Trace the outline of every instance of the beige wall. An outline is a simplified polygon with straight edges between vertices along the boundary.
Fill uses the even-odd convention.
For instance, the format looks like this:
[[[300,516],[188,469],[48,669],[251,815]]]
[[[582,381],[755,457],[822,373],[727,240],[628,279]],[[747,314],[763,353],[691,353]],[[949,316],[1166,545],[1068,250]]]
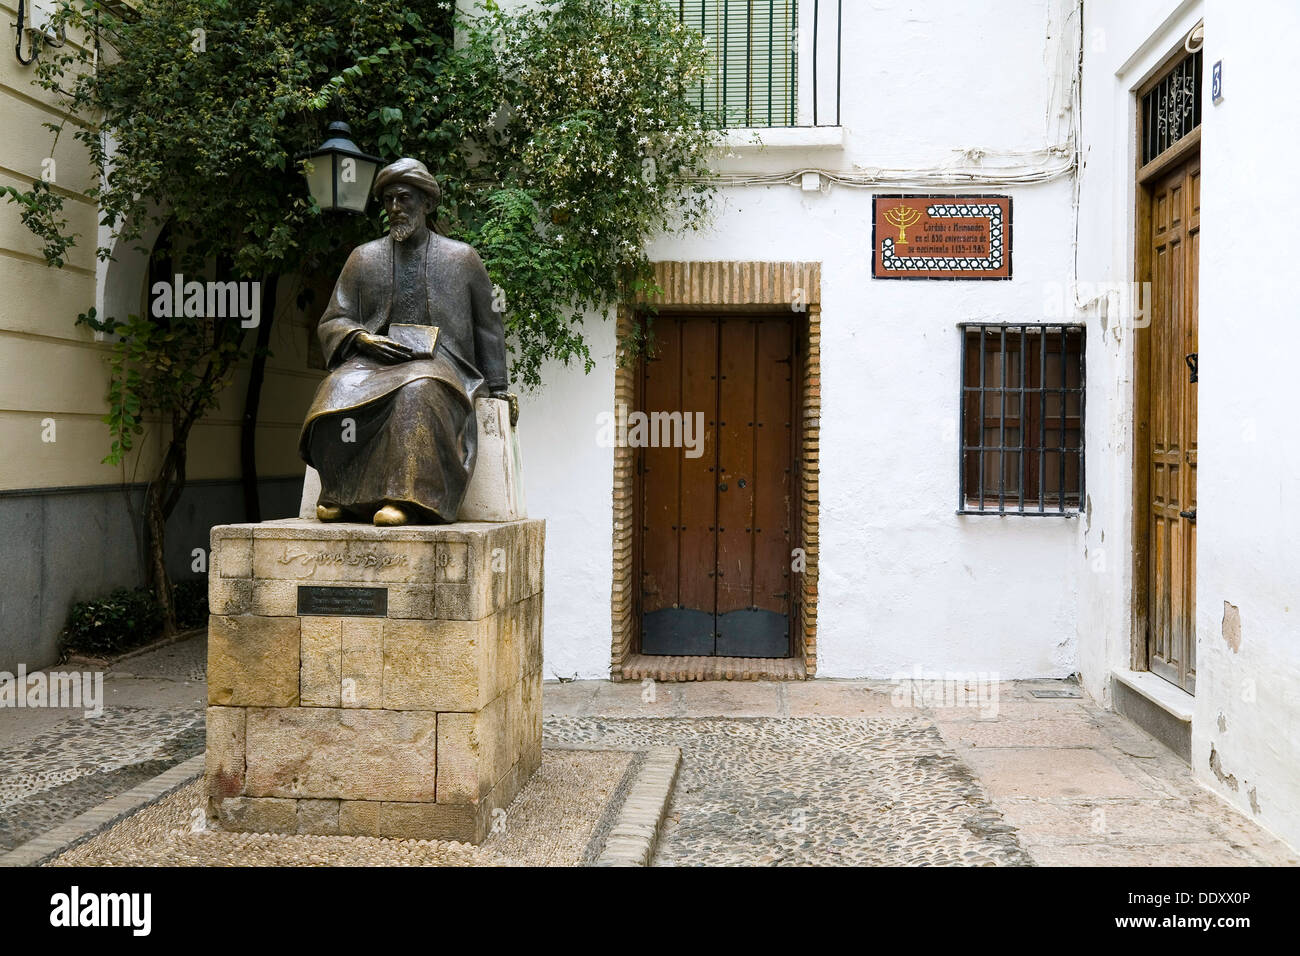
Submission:
[[[75,140],[70,122],[52,153],[56,163],[55,187],[65,198],[65,218],[80,237],[61,270],[45,266],[40,243],[21,222],[17,205],[0,203],[0,449],[0,491],[146,481],[156,463],[161,441],[156,424],[141,437],[138,453],[121,469],[99,463],[111,444],[105,423],[109,345],[95,341],[92,331],[74,325],[77,315],[95,303],[97,270],[118,267],[95,262],[97,219],[95,206],[80,196],[94,177],[83,146]],[[307,368],[307,330],[295,304],[297,281],[283,281],[262,397],[257,452],[261,477],[301,474],[303,467],[296,454],[297,431],[321,373]],[[31,84],[37,67],[20,65],[8,44],[0,52],[0,184],[25,188],[41,173],[43,158],[50,156],[54,135],[40,124],[66,119],[44,92]],[[196,427],[190,443],[189,477],[193,479],[233,479],[239,475],[239,426],[248,374],[242,371],[215,411]],[[16,11],[11,3],[0,2],[0,20],[16,21]],[[55,442],[42,441],[45,419],[55,420]]]

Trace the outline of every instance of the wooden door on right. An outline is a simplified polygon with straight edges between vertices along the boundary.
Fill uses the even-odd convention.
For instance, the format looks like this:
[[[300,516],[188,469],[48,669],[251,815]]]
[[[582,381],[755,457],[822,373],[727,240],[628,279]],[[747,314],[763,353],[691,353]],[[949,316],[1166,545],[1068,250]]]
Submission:
[[[1200,156],[1195,155],[1164,174],[1151,187],[1150,207],[1151,325],[1146,370],[1149,436],[1149,502],[1147,652],[1149,670],[1189,692],[1194,692],[1196,674],[1195,639],[1197,412],[1197,328],[1200,190]]]

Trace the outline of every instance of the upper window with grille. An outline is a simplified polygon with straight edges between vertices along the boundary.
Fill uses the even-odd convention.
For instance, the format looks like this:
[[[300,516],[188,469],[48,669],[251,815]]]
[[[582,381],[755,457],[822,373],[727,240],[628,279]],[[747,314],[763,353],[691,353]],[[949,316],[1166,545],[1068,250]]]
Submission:
[[[700,110],[716,116],[725,128],[796,126],[797,118],[797,0],[664,0],[676,6],[682,22],[701,33],[707,40],[713,74],[696,90]]]
[[[1158,158],[1200,126],[1202,118],[1202,82],[1203,54],[1199,51],[1187,56],[1176,65],[1141,98],[1141,160],[1144,165]]]
[[[962,324],[961,453],[959,486],[960,513],[1047,515],[1075,514],[1080,510],[1084,485],[1083,415],[1084,411],[1085,329],[1080,325],[1004,325]]]

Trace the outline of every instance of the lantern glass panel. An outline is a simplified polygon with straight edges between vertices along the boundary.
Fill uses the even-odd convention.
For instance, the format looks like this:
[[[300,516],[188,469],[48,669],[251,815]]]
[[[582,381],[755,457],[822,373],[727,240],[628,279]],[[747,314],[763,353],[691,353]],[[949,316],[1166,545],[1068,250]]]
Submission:
[[[339,156],[335,162],[339,170],[338,183],[338,206],[352,212],[364,212],[370,190],[378,165],[365,159],[348,156]]]
[[[323,210],[333,209],[334,156],[330,155],[318,155],[307,160],[307,171],[306,176],[310,193]]]

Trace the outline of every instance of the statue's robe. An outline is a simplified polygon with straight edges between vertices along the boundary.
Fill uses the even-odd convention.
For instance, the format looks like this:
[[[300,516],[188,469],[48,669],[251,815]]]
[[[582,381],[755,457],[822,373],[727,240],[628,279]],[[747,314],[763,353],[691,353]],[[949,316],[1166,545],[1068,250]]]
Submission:
[[[359,246],[348,258],[317,328],[330,373],[320,385],[301,432],[299,454],[321,474],[320,504],[340,506],[364,519],[389,502],[405,509],[414,521],[454,521],[474,469],[477,438],[474,399],[507,387],[503,321],[492,305],[492,284],[474,248],[431,232],[422,244],[416,238],[400,244],[388,236]],[[355,351],[352,341],[360,331],[386,335],[391,322],[439,327],[435,357],[388,364]]]

